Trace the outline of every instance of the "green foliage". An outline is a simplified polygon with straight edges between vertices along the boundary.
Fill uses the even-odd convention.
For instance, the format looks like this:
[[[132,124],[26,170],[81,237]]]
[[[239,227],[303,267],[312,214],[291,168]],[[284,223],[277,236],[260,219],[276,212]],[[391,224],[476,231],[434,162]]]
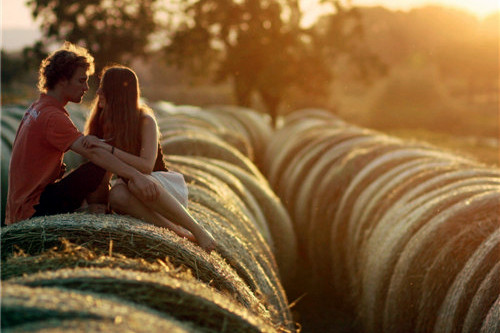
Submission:
[[[87,47],[95,57],[97,72],[108,63],[116,62],[127,63],[135,56],[146,56],[149,43],[149,36],[156,28],[156,23],[154,17],[156,0],[144,0],[140,1],[130,0],[115,1],[101,0],[28,0],[27,3],[30,7],[34,18],[41,18],[41,29],[45,43],[66,40]]]
[[[446,88],[439,78],[435,69],[416,66],[412,68],[403,70],[394,70],[391,74],[375,93],[374,100],[370,112],[370,126],[385,130],[389,129],[422,128],[446,132],[454,132],[462,125],[457,112],[457,106],[450,97]]]
[[[185,14],[182,23],[171,29],[170,43],[165,49],[169,60],[188,68],[194,73],[213,74],[215,81],[232,80],[234,85],[234,93],[239,105],[250,106],[253,93],[258,93],[275,121],[278,107],[284,100],[289,89],[293,87],[320,95],[326,94],[326,88],[332,78],[331,61],[341,54],[354,54],[356,40],[360,39],[362,32],[359,26],[359,17],[353,8],[344,8],[340,1],[325,1],[334,5],[336,12],[324,20],[324,29],[310,28],[306,29],[300,26],[302,14],[298,2],[273,0],[262,1],[248,0],[243,1],[223,0],[201,0],[184,4],[182,10]],[[367,58],[357,57],[356,62],[364,62]]]
[[[14,55],[8,54],[1,49],[1,82],[3,86],[9,86],[17,79],[25,73],[25,69],[23,65],[23,62],[21,58]]]

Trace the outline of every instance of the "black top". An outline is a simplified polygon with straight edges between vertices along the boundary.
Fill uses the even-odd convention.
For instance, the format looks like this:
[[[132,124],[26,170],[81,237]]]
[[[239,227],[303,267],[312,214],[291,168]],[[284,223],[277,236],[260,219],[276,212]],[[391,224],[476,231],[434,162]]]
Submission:
[[[158,151],[157,156],[153,170],[154,171],[168,171],[168,169],[166,166],[163,156],[162,148],[159,142],[158,143]]]

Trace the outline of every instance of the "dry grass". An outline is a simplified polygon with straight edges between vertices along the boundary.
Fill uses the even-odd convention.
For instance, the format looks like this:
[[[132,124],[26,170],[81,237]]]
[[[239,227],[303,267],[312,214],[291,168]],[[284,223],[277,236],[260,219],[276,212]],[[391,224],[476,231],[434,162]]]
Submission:
[[[265,318],[259,318],[231,299],[192,277],[188,279],[160,273],[149,273],[124,270],[120,268],[80,268],[76,269],[64,269],[51,272],[44,272],[24,277],[11,279],[7,282],[25,285],[31,287],[46,287],[75,290],[110,296],[117,299],[141,305],[195,326],[210,332],[275,332],[276,330],[268,325]]]
[[[198,328],[188,323],[183,323],[167,315],[161,315],[144,307],[127,302],[123,302],[100,296],[94,293],[86,293],[70,291],[54,288],[33,288],[6,282],[2,282],[2,329],[16,331],[46,330],[50,332],[85,331],[89,329],[98,332],[122,332],[131,330],[135,332],[191,332]]]
[[[130,217],[111,215],[66,214],[53,216],[36,218],[15,224],[2,230],[2,262],[20,248],[27,254],[36,255],[55,247],[63,248],[62,239],[90,249],[99,249],[103,251],[109,251],[112,242],[112,252],[129,258],[142,259],[151,262],[168,258],[171,263],[176,266],[182,265],[190,269],[196,278],[221,291],[232,295],[243,305],[248,308],[257,308],[265,314],[266,310],[262,307],[252,292],[239,276],[226,264],[225,260],[215,253],[208,255],[198,247],[186,240],[180,238],[173,233],[163,228],[159,228]]]

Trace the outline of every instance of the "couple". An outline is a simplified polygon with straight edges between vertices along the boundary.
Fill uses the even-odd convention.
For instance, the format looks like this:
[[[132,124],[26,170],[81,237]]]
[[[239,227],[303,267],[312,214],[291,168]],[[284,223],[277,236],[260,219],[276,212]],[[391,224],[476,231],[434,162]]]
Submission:
[[[86,201],[91,205],[109,201],[110,208],[119,214],[127,214],[161,227],[169,228],[181,236],[196,242],[207,252],[211,252],[216,245],[212,235],[199,224],[187,210],[187,188],[182,175],[168,170],[165,166],[159,140],[159,132],[153,112],[147,107],[139,105],[140,94],[137,76],[131,69],[121,66],[113,66],[104,70],[91,114],[86,125],[86,135],[81,134],[73,123],[64,107],[69,102],[80,103],[88,87],[88,79],[94,70],[93,58],[86,49],[66,42],[62,48],[49,55],[40,65],[38,87],[42,93],[26,112],[18,128],[12,151],[9,174],[9,187],[6,211],[6,225],[33,217],[75,212]],[[63,155],[69,149],[90,160],[64,176]],[[113,181],[113,186],[109,189],[110,178],[114,173],[118,179]]]

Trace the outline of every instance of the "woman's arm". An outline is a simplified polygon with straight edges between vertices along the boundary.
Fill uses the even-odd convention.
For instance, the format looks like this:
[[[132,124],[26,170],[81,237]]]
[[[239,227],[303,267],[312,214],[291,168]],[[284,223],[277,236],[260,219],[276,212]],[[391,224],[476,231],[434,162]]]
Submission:
[[[110,145],[102,141],[96,144],[91,144],[102,148],[114,154],[117,158],[140,171],[141,173],[150,174],[153,170],[157,154],[158,140],[157,125],[155,119],[149,115],[142,116],[141,135],[142,142],[139,156],[126,152]]]

